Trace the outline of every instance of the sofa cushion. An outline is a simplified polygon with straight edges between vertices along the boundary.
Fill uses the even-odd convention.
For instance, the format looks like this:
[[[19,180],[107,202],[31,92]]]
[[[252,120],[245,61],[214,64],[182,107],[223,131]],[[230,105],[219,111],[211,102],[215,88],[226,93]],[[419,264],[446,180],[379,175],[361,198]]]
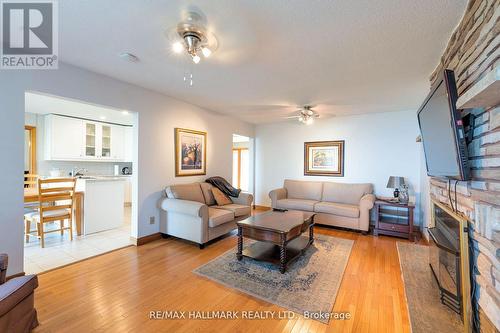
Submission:
[[[234,220],[234,213],[231,211],[225,209],[221,209],[210,207],[208,208],[209,212],[209,226],[212,227],[216,227],[225,223],[230,222]]]
[[[314,209],[314,205],[319,202],[315,200],[297,199],[281,199],[276,201],[276,207],[279,208],[292,210],[296,210],[313,211]]]
[[[364,184],[351,184],[345,183],[325,182],[323,185],[323,192],[321,201],[355,205],[358,205],[362,196],[373,192],[373,185],[368,183]]]
[[[314,211],[318,213],[325,213],[339,216],[355,218],[358,218],[360,213],[359,211],[359,207],[356,205],[345,204],[328,202],[321,202],[314,205]]]
[[[284,187],[287,191],[287,198],[296,199],[303,199],[321,201],[322,189],[323,184],[320,182],[307,181],[289,180],[288,179],[284,181]]]
[[[230,198],[227,195],[217,188],[214,187],[212,190],[213,195],[218,206],[222,206],[232,204],[232,202]]]
[[[200,186],[205,200],[205,204],[209,206],[215,205],[216,203],[215,199],[212,192],[212,187],[214,187],[210,184],[205,182],[201,183],[200,182]]]
[[[205,200],[199,183],[192,183],[190,184],[186,184],[174,185],[168,186],[165,190],[168,198],[186,200],[199,202],[205,204]]]
[[[251,208],[250,206],[235,204],[227,204],[229,205],[219,206],[214,206],[214,208],[216,208],[228,210],[233,212],[235,217],[238,217],[251,214]]]

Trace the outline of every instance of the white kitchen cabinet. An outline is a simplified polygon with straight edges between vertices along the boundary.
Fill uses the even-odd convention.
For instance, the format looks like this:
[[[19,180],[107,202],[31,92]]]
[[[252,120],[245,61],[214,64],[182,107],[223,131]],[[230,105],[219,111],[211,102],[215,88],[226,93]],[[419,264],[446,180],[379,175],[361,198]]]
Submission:
[[[83,142],[82,138],[83,128],[83,121],[79,119],[54,115],[47,115],[45,118],[45,160],[81,160],[83,157]]]
[[[85,129],[85,157],[87,160],[106,161],[124,161],[124,126],[88,121],[83,121]]]
[[[111,152],[110,157],[115,161],[125,161],[125,153],[124,149],[125,145],[125,131],[126,127],[122,126],[116,126],[116,125],[111,127],[111,139],[110,143],[111,147]]]
[[[97,123],[93,122],[84,121],[83,124],[85,137],[84,138],[85,145],[84,150],[84,157],[90,159],[98,157],[98,141],[99,139],[97,133]]]
[[[89,161],[118,162],[122,162],[126,160],[125,151],[125,131],[128,127],[124,126],[62,116],[54,115],[46,115],[46,126],[45,130],[46,148],[45,156],[47,160],[66,160]]]

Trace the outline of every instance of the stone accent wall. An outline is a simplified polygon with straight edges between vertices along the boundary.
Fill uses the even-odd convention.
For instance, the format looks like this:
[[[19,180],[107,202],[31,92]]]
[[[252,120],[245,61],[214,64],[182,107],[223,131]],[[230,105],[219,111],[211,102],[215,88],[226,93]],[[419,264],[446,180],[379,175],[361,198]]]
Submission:
[[[472,170],[472,181],[459,183],[457,190],[457,205],[459,210],[471,219],[473,230],[473,244],[478,253],[476,263],[478,271],[476,287],[480,309],[480,323],[482,332],[494,332],[500,330],[500,105],[486,109],[463,110],[464,115],[470,112],[477,116],[473,132],[473,141],[469,146],[469,159]],[[500,63],[500,0],[470,0],[463,18],[452,36],[436,70],[432,74],[430,80],[433,84],[438,74],[445,68],[454,70],[460,97],[487,73]],[[449,205],[447,181],[443,179],[431,178],[430,183],[431,196]]]

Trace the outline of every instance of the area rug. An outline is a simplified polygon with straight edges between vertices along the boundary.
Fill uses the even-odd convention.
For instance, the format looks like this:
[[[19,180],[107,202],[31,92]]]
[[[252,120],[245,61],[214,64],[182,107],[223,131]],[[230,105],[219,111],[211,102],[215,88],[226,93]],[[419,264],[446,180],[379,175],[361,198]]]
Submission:
[[[398,242],[397,246],[406,295],[411,325],[412,327],[412,333],[441,333],[458,332],[463,331],[463,325],[459,315],[441,303],[439,297],[439,288],[430,268],[428,259],[429,257],[429,247],[415,244]]]
[[[258,261],[245,257],[240,261],[236,260],[235,248],[231,250],[198,268],[192,272],[217,282],[302,315],[305,311],[329,313],[332,309],[353,245],[354,241],[323,235],[315,235],[315,242],[308,248],[304,254],[289,265],[284,275],[280,273],[278,267],[272,264]],[[327,323],[327,319],[317,319],[322,322]],[[245,245],[251,244],[246,239]]]

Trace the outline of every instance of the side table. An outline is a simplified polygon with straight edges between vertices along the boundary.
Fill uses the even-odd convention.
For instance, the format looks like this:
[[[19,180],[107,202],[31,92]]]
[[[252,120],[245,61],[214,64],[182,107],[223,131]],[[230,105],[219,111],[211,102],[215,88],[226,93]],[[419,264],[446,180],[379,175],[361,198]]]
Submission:
[[[413,235],[413,230],[414,212],[415,204],[411,202],[405,204],[386,200],[379,198],[375,202],[375,226],[373,234],[376,236],[380,234],[406,238],[412,241]]]

